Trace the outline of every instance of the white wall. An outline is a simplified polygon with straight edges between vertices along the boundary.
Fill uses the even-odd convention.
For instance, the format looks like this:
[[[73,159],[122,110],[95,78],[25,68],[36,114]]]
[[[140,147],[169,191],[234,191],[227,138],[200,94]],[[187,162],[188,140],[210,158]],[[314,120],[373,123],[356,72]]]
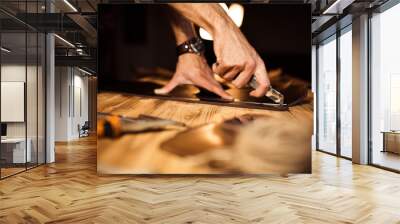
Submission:
[[[88,121],[88,77],[86,76],[82,76],[82,73],[78,71],[78,70],[74,70],[75,74],[74,75],[74,84],[73,82],[74,90],[73,95],[74,103],[73,114],[72,125],[73,129],[72,130],[72,135],[76,137],[79,135],[77,127],[79,123],[81,126],[86,122],[84,121]],[[77,71],[80,73],[76,74]]]
[[[1,122],[24,122],[25,94],[25,82],[9,82],[1,81],[1,108],[3,108],[1,111]]]
[[[6,64],[1,66],[1,81],[11,81],[26,82],[25,78],[26,74],[26,69],[25,65],[13,64]],[[7,137],[25,137],[25,122],[7,122]],[[36,112],[36,104],[37,106],[36,97],[36,88],[27,88],[27,98],[28,96],[27,102],[28,106],[35,107],[34,109]],[[30,74],[36,74],[36,66],[28,66],[27,68],[29,83],[29,87],[36,86],[36,81],[29,77]],[[36,124],[37,114],[27,113],[28,122],[34,122],[34,124],[28,124],[28,128],[35,125],[34,129],[36,130]],[[7,110],[7,108],[1,108],[1,110]],[[28,137],[30,133],[28,129]],[[31,108],[29,111],[33,110]],[[30,103],[35,102],[32,104]]]
[[[70,141],[79,138],[78,125],[83,125],[85,121],[88,121],[88,78],[81,72],[78,69],[70,67],[56,67],[56,82],[55,105],[55,141]]]
[[[68,141],[68,124],[69,110],[68,112],[69,105],[68,101],[69,101],[68,91],[69,85],[69,71],[67,67],[56,67],[55,70],[55,141]]]

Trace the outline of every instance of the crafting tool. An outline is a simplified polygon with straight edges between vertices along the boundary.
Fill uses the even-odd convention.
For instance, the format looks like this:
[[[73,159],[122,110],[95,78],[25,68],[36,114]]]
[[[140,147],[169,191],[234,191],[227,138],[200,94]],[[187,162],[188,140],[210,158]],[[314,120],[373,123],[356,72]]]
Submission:
[[[128,117],[124,116],[98,112],[97,131],[98,137],[118,137],[124,134],[145,133],[143,132],[158,131],[176,129],[181,129],[185,127],[185,124],[183,123],[171,120],[163,119],[151,116],[144,115],[140,115],[137,117]]]
[[[279,104],[280,107],[284,106],[284,95],[278,91],[276,90],[270,85],[265,95],[267,98],[271,99],[274,103]],[[253,89],[257,89],[258,85],[258,83],[254,74],[252,78],[250,81],[247,85]],[[217,74],[214,74],[214,77],[218,80],[224,81],[224,79]],[[250,102],[253,104],[263,104],[263,102]],[[236,98],[235,101],[237,100]]]
[[[265,95],[267,97],[276,103],[283,105],[284,103],[284,95],[279,92],[276,90],[270,85],[268,90]],[[258,87],[258,83],[255,76],[253,76],[253,77],[249,83],[249,86],[255,89]]]

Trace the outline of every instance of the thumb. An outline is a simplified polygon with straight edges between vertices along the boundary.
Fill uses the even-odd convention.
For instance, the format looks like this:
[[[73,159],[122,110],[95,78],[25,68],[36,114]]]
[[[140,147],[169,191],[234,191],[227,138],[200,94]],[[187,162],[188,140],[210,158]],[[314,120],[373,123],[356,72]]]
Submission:
[[[161,88],[157,89],[154,90],[154,93],[158,95],[165,95],[171,92],[174,88],[180,84],[178,79],[174,78],[172,78],[166,85]]]

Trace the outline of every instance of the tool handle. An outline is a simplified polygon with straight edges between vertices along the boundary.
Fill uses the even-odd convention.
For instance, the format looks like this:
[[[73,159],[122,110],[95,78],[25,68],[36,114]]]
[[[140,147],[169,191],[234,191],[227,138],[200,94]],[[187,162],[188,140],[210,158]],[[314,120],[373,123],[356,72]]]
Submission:
[[[284,95],[279,92],[276,90],[270,85],[268,90],[265,95],[267,97],[276,103],[279,103],[281,106],[284,102]],[[255,76],[253,76],[249,83],[249,86],[253,88],[253,89],[257,89],[258,85],[258,83]]]
[[[99,138],[104,137],[117,137],[121,135],[122,131],[122,129],[121,118],[120,118],[116,116],[106,116],[103,118],[99,118],[97,122],[97,135]]]

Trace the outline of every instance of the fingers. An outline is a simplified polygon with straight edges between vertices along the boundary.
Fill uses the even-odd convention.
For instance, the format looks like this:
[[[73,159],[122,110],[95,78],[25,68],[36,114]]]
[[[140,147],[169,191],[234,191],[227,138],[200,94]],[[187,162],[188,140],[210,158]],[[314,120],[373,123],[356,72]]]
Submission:
[[[211,76],[198,76],[198,77],[195,84],[212,92],[218,95],[224,99],[227,100],[231,101],[235,99],[231,96],[231,95],[224,91],[220,84]]]
[[[159,89],[154,89],[154,93],[158,95],[164,95],[168,94],[179,85],[184,84],[193,84],[206,89],[218,95],[224,99],[231,101],[234,99],[231,95],[224,91],[220,84],[210,75],[211,76],[204,75],[200,75],[196,76],[195,80],[190,80],[190,78],[186,80],[183,80],[175,77],[182,77],[178,75],[175,76],[174,74],[174,78],[173,78],[163,87]]]
[[[228,81],[232,81],[232,84],[238,88],[242,88],[247,85],[251,78],[255,75],[258,84],[256,89],[250,92],[250,95],[256,97],[260,97],[264,96],[269,88],[270,84],[264,62],[260,59],[255,61],[249,60],[251,61],[246,62],[244,66],[227,66],[220,63],[215,63],[212,68],[214,72],[223,78]]]
[[[242,72],[244,68],[244,66],[242,66],[238,65],[240,66],[235,66],[233,67],[224,74],[223,77],[225,80],[230,81],[234,80],[236,76]]]
[[[270,87],[270,83],[267,72],[264,62],[260,61],[257,66],[257,70],[256,68],[255,74],[258,85],[256,89],[250,92],[250,95],[256,97],[260,97],[265,96],[266,92],[268,91]]]
[[[255,72],[256,68],[256,66],[255,62],[248,62],[247,64],[246,62],[245,68],[236,78],[232,83],[238,88],[241,88],[245,86],[250,80]]]
[[[237,88],[241,88],[245,86],[249,81],[253,75],[256,69],[256,64],[253,60],[249,60],[251,61],[247,62],[243,65],[227,66],[223,64],[219,63],[217,63],[213,64],[213,72],[217,74],[223,78],[228,81],[232,81],[232,85],[233,83]]]
[[[154,90],[154,93],[158,95],[165,95],[171,92],[174,88],[180,84],[179,79],[175,78],[175,74],[174,76],[166,85],[161,88],[157,89]]]
[[[223,77],[224,74],[230,69],[232,68],[229,66],[224,66],[217,62],[212,65],[212,71],[216,74],[217,74],[222,77]]]
[[[256,98],[260,97],[265,96],[266,93],[268,89],[268,87],[259,85],[258,88],[250,92],[249,95],[253,96],[254,97],[258,97]]]
[[[213,72],[221,77],[227,81],[232,81],[244,68],[245,67],[241,65],[229,66],[217,63],[214,63],[212,67]]]

